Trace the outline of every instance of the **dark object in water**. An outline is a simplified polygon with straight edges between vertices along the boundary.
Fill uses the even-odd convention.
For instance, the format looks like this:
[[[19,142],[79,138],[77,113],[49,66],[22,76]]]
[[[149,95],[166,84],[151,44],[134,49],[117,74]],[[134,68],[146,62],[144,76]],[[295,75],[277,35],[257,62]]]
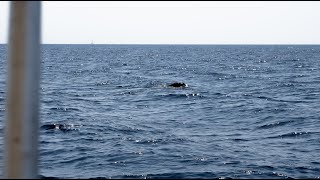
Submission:
[[[168,85],[170,87],[188,87],[188,85],[184,83],[176,82],[173,83]]]
[[[75,130],[80,127],[79,125],[67,124],[54,124],[56,123],[52,124],[42,125],[41,128],[47,130],[54,129],[58,129],[64,131],[71,130]]]
[[[65,125],[61,124],[47,124],[49,125],[44,125],[40,127],[44,129],[46,130],[53,129],[59,129],[63,127]]]

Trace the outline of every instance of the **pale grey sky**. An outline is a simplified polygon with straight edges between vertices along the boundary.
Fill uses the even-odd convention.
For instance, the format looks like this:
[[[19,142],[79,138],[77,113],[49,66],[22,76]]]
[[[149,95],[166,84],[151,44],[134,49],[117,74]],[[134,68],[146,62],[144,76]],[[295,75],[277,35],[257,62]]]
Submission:
[[[63,2],[64,1],[56,2],[48,1],[42,3],[42,43],[47,44],[88,44],[92,41],[96,44],[320,44],[320,1],[314,1],[240,1],[129,1]],[[9,2],[0,1],[0,43],[7,43],[8,28]]]

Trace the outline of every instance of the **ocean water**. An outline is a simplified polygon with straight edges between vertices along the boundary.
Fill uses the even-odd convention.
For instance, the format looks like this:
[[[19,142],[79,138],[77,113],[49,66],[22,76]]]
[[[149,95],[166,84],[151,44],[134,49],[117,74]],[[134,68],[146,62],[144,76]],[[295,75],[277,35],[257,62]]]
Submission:
[[[39,169],[41,177],[72,178],[194,178],[320,178],[320,46],[302,45],[42,45],[42,52],[40,102],[40,124]],[[7,73],[7,46],[0,45],[0,130],[1,134],[0,145],[0,162],[3,162],[4,141],[6,85]],[[176,88],[167,85],[174,82],[185,82],[188,87]]]

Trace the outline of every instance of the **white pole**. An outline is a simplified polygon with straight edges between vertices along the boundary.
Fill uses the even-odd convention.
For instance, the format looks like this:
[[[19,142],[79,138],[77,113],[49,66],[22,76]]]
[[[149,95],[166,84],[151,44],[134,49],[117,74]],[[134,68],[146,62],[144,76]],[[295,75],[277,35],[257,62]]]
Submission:
[[[21,179],[38,178],[38,141],[39,117],[38,113],[39,107],[39,99],[40,61],[40,16],[41,6],[40,2],[34,1],[12,1],[10,4],[9,44],[8,65],[9,63],[7,90],[7,102],[5,137],[5,161],[4,178],[17,178]]]

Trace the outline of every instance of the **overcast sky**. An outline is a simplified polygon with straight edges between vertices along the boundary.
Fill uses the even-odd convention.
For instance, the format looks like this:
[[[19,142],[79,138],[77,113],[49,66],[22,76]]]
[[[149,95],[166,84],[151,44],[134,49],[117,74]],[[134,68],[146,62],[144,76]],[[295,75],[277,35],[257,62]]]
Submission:
[[[127,1],[65,2],[61,1],[54,2],[48,1],[42,3],[42,43],[47,44],[89,44],[93,41],[96,44],[320,44],[320,1],[290,1],[258,1],[254,2],[250,1],[176,1]],[[0,1],[0,43],[6,43],[8,34],[9,2]]]

